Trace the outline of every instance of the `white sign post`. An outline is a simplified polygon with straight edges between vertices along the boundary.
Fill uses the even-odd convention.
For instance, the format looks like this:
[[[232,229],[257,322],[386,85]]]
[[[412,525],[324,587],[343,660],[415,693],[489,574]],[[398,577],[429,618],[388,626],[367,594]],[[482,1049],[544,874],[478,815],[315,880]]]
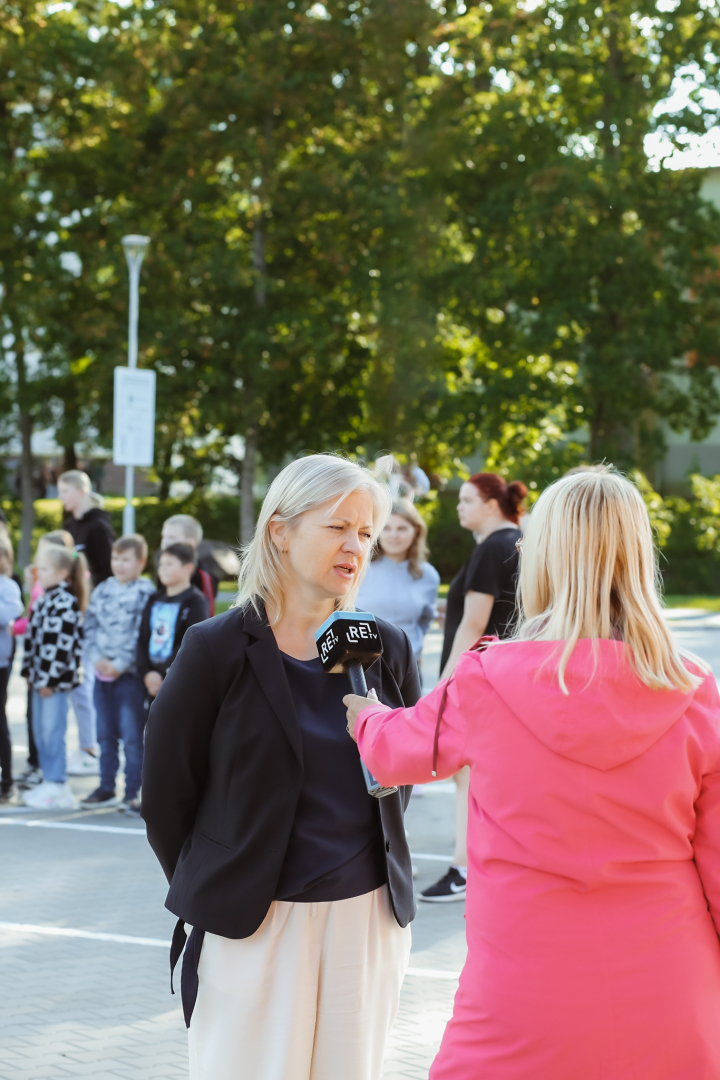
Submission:
[[[134,466],[152,466],[154,458],[154,442],[156,375],[153,370],[122,367],[115,367],[114,372],[113,464],[126,466],[126,503],[123,513],[123,534],[127,535],[135,531],[134,508],[133,504]]]
[[[129,235],[122,238],[130,279],[128,353],[128,368],[115,368],[114,443],[114,464],[126,464],[125,505],[123,513],[123,535],[135,533],[134,492],[134,465],[153,465],[155,393],[155,372],[137,370],[137,342],[140,269],[150,238],[139,235]],[[125,398],[120,403],[119,392],[121,388]],[[150,425],[150,434],[148,437],[148,416]]]

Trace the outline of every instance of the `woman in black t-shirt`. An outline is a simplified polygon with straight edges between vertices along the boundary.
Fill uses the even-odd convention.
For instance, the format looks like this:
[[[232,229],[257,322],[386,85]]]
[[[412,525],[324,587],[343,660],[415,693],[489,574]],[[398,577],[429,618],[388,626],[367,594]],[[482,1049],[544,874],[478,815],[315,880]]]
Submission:
[[[527,493],[525,485],[518,481],[508,484],[497,474],[479,472],[462,485],[458,505],[460,525],[476,534],[476,548],[451,583],[447,598],[444,640],[441,663],[441,680],[451,675],[460,656],[486,633],[502,638],[509,635],[514,615],[518,561],[517,543],[522,534],[519,528],[521,505]],[[453,862],[448,872],[436,883],[420,894],[421,899],[431,902],[446,902],[464,899],[467,867],[466,841],[469,768],[463,768],[456,776],[456,841]]]

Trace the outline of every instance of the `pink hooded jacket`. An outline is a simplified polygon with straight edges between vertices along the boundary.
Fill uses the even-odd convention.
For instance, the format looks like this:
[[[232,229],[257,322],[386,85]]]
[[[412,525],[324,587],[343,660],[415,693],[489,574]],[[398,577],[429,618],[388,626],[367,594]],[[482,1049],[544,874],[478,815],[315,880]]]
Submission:
[[[452,776],[463,764],[471,767],[468,835],[467,958],[450,1023],[429,1077],[439,1080],[720,1080],[720,700],[714,678],[708,675],[695,693],[650,690],[632,672],[622,642],[581,640],[574,651],[566,674],[569,696],[562,694],[557,680],[558,643],[509,641],[462,657],[449,684],[439,737],[438,778]],[[435,725],[444,683],[412,708],[388,711],[371,705],[359,715],[356,731],[362,759],[384,785],[430,782]]]

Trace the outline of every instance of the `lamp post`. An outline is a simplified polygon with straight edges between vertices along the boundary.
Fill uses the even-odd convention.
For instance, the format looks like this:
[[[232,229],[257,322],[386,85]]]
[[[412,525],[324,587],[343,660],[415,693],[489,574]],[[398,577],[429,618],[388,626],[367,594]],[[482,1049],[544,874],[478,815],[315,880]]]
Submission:
[[[129,284],[130,288],[129,303],[128,367],[132,369],[137,367],[138,322],[139,298],[139,279],[141,265],[151,238],[139,235],[126,235],[122,240],[129,272]],[[128,465],[126,469],[125,494],[126,502],[123,513],[123,535],[135,533],[135,515],[133,503],[134,489],[134,466]]]

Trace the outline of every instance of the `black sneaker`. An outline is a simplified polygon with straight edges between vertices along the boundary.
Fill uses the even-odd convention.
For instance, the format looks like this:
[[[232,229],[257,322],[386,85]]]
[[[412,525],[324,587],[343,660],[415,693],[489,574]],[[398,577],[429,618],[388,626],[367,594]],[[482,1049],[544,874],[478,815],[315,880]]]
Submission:
[[[13,800],[14,790],[14,785],[11,781],[9,784],[3,783],[0,787],[0,804],[8,804]]]
[[[39,767],[35,767],[29,766],[23,774],[19,778],[17,782],[18,789],[26,790],[38,786],[42,781],[43,777],[42,772]]]
[[[451,866],[447,873],[437,882],[422,892],[418,898],[423,901],[440,903],[464,900],[466,895],[466,880],[455,867]]]
[[[112,806],[117,804],[117,798],[115,792],[109,792],[98,787],[91,795],[81,800],[79,804],[82,809],[95,809],[101,806]]]
[[[132,816],[140,816],[141,810],[141,801],[139,795],[133,799],[129,800],[124,799],[122,805],[124,812]]]

